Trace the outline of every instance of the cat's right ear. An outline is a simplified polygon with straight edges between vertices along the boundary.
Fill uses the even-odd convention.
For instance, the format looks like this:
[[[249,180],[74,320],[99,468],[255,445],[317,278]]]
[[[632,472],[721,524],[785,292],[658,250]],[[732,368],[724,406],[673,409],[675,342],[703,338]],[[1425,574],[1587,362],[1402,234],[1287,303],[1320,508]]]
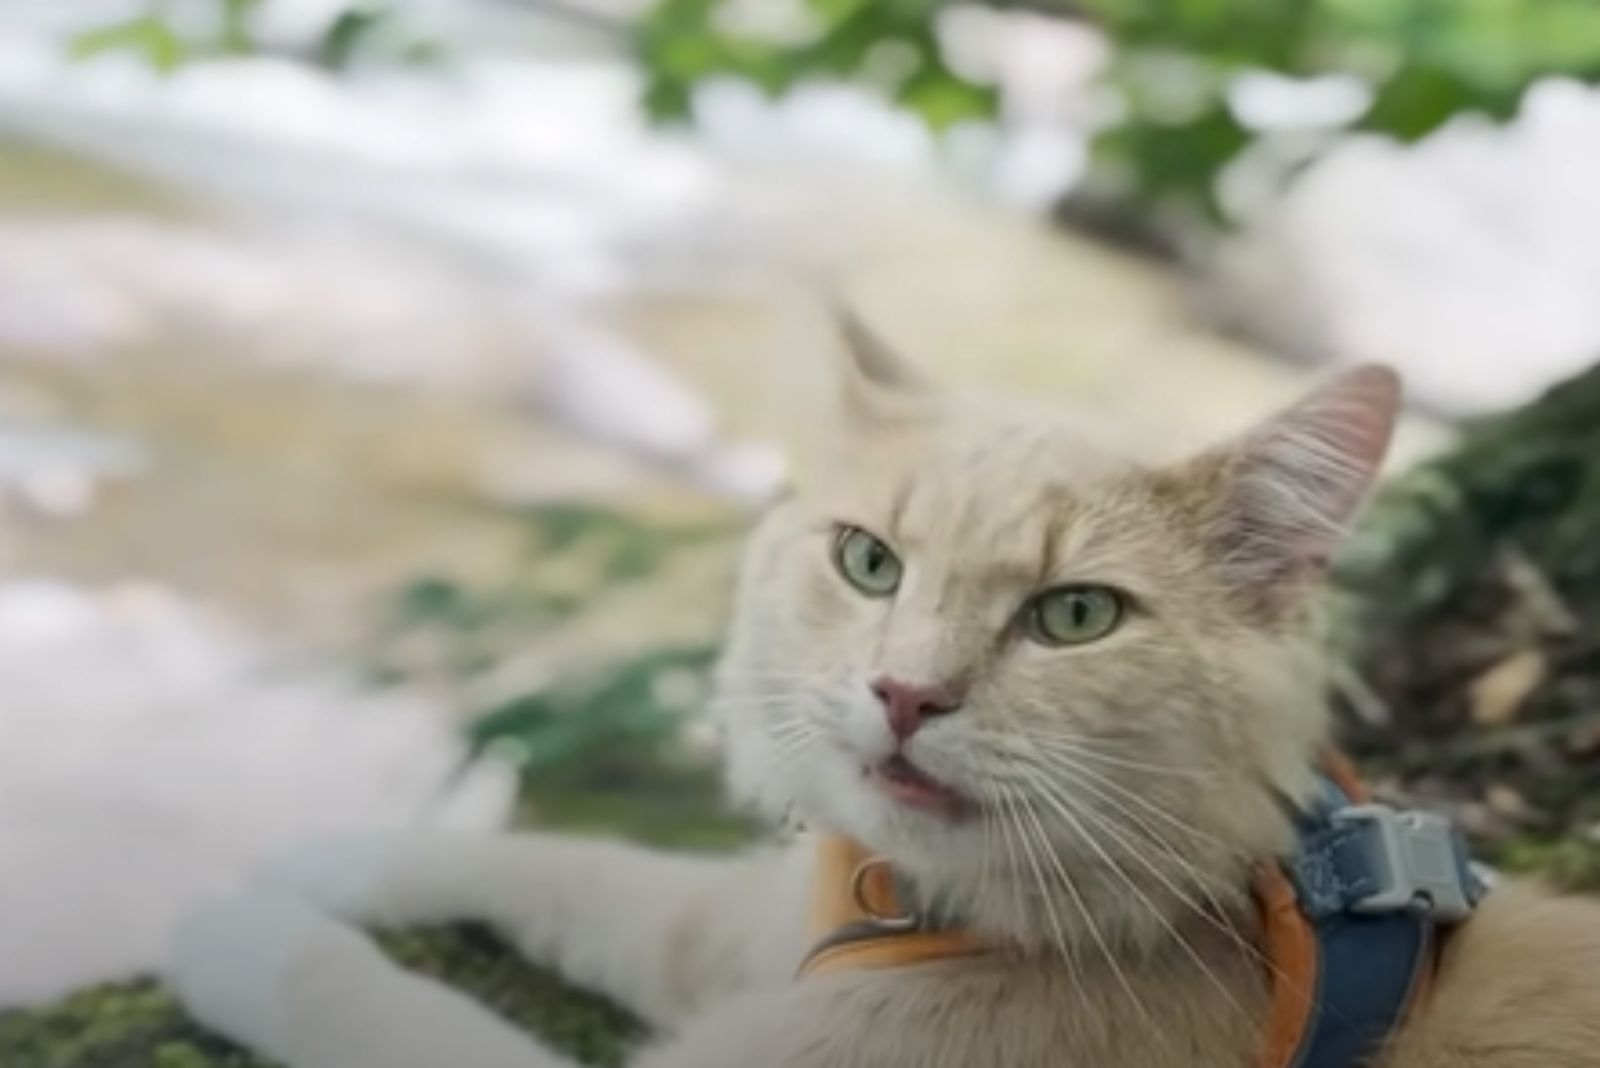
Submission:
[[[1181,468],[1177,484],[1234,588],[1274,614],[1297,600],[1302,592],[1325,572],[1378,475],[1398,419],[1401,402],[1401,382],[1390,369],[1372,365],[1352,369],[1323,384],[1303,400],[1267,420],[1241,438],[1210,451]]]
[[[936,391],[934,384],[922,371],[896,352],[870,328],[855,309],[839,300],[832,303],[832,317],[841,350],[839,365],[839,403],[843,415],[853,428],[864,429],[904,420],[914,414]]]

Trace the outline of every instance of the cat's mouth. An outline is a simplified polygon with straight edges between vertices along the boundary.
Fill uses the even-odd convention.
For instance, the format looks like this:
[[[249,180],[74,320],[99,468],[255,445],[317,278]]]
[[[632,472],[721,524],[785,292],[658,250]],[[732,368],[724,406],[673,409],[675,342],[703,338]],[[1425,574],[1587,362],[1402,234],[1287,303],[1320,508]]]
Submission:
[[[882,761],[864,768],[864,775],[896,800],[908,806],[953,820],[970,815],[975,807],[974,803],[958,791],[925,772],[903,754],[897,753]]]

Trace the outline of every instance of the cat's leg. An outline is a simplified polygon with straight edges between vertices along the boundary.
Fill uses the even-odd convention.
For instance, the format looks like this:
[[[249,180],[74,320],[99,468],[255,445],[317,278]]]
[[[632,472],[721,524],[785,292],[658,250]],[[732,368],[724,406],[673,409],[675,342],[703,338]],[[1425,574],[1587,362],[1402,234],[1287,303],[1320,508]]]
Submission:
[[[542,834],[428,834],[325,842],[296,854],[265,872],[264,881],[295,890],[333,914],[361,924],[398,926],[473,920],[490,924],[532,961],[556,970],[569,981],[607,994],[656,1026],[669,1026],[724,993],[786,982],[805,951],[806,856],[801,850],[767,851],[732,858],[671,855],[613,842]]]
[[[196,912],[180,927],[167,980],[192,1015],[207,1027],[292,1068],[576,1068],[571,1062],[546,1050],[457,991],[396,967],[365,935],[329,917],[287,890],[257,887]]]
[[[196,913],[182,927],[168,981],[199,1022],[291,1068],[577,1068],[575,1064],[506,1024],[458,992],[396,967],[362,934],[283,889],[257,887]],[[849,998],[856,1012],[843,1011],[841,996],[872,977],[853,977],[844,981],[793,983],[729,998],[631,1061],[634,1068],[841,1068],[845,1065],[908,1068],[955,1064],[970,1068],[984,1058],[951,1061],[939,1023],[956,1024],[964,1038],[979,1018],[962,1025],[931,1011],[913,1028],[862,1025],[883,1015],[884,998]],[[992,1016],[994,1005],[981,998],[969,1011]]]
[[[1402,1032],[1381,1068],[1600,1068],[1600,902],[1556,896],[1510,882],[1494,889],[1467,925],[1449,936],[1432,996]]]

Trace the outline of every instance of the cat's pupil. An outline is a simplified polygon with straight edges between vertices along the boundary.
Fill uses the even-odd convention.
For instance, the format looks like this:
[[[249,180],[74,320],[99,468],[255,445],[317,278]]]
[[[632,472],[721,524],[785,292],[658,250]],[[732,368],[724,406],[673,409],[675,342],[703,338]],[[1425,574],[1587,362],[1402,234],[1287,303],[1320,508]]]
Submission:
[[[868,547],[866,562],[868,573],[877,573],[886,561],[886,552],[881,544],[873,544]]]
[[[1070,599],[1070,616],[1074,626],[1081,627],[1087,624],[1090,610],[1086,598],[1079,596],[1075,596]]]

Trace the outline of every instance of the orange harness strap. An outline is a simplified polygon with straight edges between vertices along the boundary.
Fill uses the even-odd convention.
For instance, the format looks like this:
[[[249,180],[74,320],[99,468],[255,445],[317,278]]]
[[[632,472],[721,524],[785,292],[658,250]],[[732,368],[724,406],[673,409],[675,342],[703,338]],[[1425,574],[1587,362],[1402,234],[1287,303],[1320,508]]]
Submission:
[[[817,841],[810,927],[818,945],[801,965],[799,977],[811,977],[858,970],[906,966],[938,960],[984,954],[993,949],[962,930],[930,931],[878,927],[883,918],[903,916],[891,872],[850,839],[827,835]],[[1299,1047],[1315,1006],[1318,967],[1317,940],[1300,910],[1292,884],[1277,866],[1264,865],[1258,874],[1255,890],[1261,918],[1263,953],[1272,971],[1271,1002],[1259,1068],[1282,1068]]]
[[[897,920],[908,915],[899,898],[890,868],[872,857],[853,840],[826,835],[817,841],[810,923],[817,946],[802,964],[798,975],[805,977],[862,969],[906,966],[930,961],[986,953],[992,948],[960,929],[928,930],[896,925]]]
[[[1254,873],[1252,886],[1260,923],[1261,952],[1270,970],[1270,1004],[1258,1068],[1282,1068],[1290,1063],[1302,1044],[1315,1010],[1320,967],[1318,938],[1302,910],[1292,882],[1278,864],[1262,864]],[[1354,803],[1366,803],[1371,795],[1351,764],[1341,753],[1331,752],[1323,757],[1322,770]]]
[[[1263,865],[1256,874],[1253,887],[1261,923],[1261,952],[1269,969],[1270,999],[1258,1068],[1286,1068],[1300,1048],[1315,1011],[1320,964],[1317,937],[1302,912],[1292,883],[1276,865]]]

